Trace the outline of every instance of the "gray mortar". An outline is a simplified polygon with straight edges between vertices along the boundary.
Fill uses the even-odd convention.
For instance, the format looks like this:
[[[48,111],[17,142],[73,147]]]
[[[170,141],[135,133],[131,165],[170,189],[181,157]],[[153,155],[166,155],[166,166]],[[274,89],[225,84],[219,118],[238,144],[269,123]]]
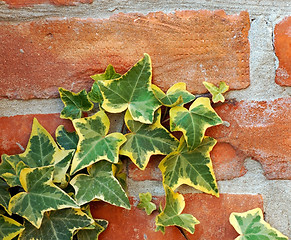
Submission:
[[[281,231],[284,235],[291,236],[291,210],[290,206],[291,192],[291,180],[268,180],[263,174],[263,170],[259,162],[250,159],[246,159],[245,166],[248,171],[244,176],[232,180],[222,181],[218,181],[219,193],[238,194],[261,194],[263,198],[264,204],[265,220],[272,226]],[[129,180],[129,195],[137,198],[142,188],[142,192],[149,192],[156,196],[164,195],[162,183],[158,181],[135,181]],[[177,191],[183,194],[188,193],[198,193],[200,192],[187,186],[180,186]]]

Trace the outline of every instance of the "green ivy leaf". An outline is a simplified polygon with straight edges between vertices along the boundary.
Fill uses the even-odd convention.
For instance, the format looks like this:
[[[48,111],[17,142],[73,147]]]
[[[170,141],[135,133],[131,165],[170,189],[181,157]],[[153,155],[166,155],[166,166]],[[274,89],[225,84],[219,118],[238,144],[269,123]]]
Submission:
[[[139,202],[137,206],[140,209],[144,209],[146,211],[147,215],[150,215],[155,209],[156,211],[156,206],[155,204],[150,201],[152,201],[152,197],[151,193],[147,192],[148,193],[140,193],[139,196],[140,201]]]
[[[96,80],[95,81],[92,86],[91,90],[88,94],[91,101],[101,103],[103,102],[103,97],[99,87],[97,83],[97,81],[102,80],[110,80],[119,78],[121,75],[115,72],[115,70],[113,66],[112,65],[108,65],[105,72],[102,74],[97,74],[90,77],[94,80]]]
[[[125,115],[125,122],[127,126],[131,133],[124,135],[127,139],[126,143],[122,146],[120,150],[120,154],[128,156],[133,162],[136,166],[143,170],[145,169],[152,155],[161,154],[165,155],[168,154],[177,148],[178,144],[178,140],[173,136],[162,126],[160,122],[161,116],[161,110],[159,109],[155,114],[153,124],[149,125],[134,121],[128,110]]]
[[[224,102],[225,100],[224,96],[222,94],[229,90],[229,86],[223,81],[222,80],[219,84],[219,87],[216,87],[214,84],[206,82],[203,82],[203,84],[211,94],[212,95],[212,99],[213,103],[216,103],[220,101],[220,102]]]
[[[216,143],[216,140],[210,137],[205,137],[200,145],[194,150],[190,150],[187,146],[183,136],[180,141],[180,144],[177,150],[171,153],[163,159],[159,165],[161,171],[163,176],[163,183],[170,187],[174,190],[182,184],[186,184],[204,192],[209,193],[218,197],[219,195],[216,181],[210,157],[210,152]]]
[[[20,176],[20,181],[23,188],[25,192],[18,193],[10,199],[8,210],[11,212],[19,215],[31,222],[35,227],[39,228],[45,211],[61,209],[72,207],[77,208],[79,207],[72,198],[71,198],[63,191],[53,184],[52,180],[54,168],[53,166],[45,166],[47,167],[31,168],[26,168],[21,171]]]
[[[249,240],[253,239],[272,240],[287,240],[288,238],[274,228],[271,227],[268,223],[264,221],[263,216],[262,210],[260,208],[256,208],[243,213],[231,213],[229,220],[232,225],[235,229],[240,235],[234,240]]]
[[[149,124],[153,122],[154,114],[155,110],[160,107],[160,103],[155,97],[151,88],[152,69],[151,62],[149,55],[145,54],[143,59],[142,59],[136,64],[125,74],[118,79],[102,81],[98,81],[98,84],[102,93],[104,100],[102,106],[106,111],[113,113],[118,113],[122,112],[128,108],[133,119],[140,122]]]
[[[43,240],[71,240],[75,231],[83,228],[91,224],[92,224],[93,220],[80,210],[78,209],[64,209],[62,210],[52,211],[45,214],[41,225],[39,229],[35,228],[36,227],[26,221],[24,225],[25,229],[20,236],[19,240],[26,240],[31,239],[38,240],[36,239]]]
[[[10,198],[10,194],[8,190],[9,186],[4,180],[0,178],[0,205],[3,206],[6,211],[8,210],[8,206]]]
[[[83,90],[77,93],[72,92],[64,89],[63,88],[59,88],[60,97],[63,102],[65,106],[61,113],[60,118],[65,119],[72,119],[70,120],[81,118],[82,116],[82,112],[85,111],[89,111],[94,107],[93,103],[89,100],[86,90]]]
[[[210,99],[201,97],[194,101],[189,110],[183,107],[177,106],[171,109],[170,110],[170,127],[171,131],[182,131],[188,146],[190,150],[194,150],[201,142],[205,134],[205,132],[208,127],[218,125],[224,123],[221,119],[210,105]]]
[[[97,219],[93,224],[88,227],[82,228],[84,229],[79,230],[77,234],[78,240],[98,240],[99,235],[107,228],[108,224],[109,223],[105,220],[101,220]]]
[[[89,175],[80,174],[73,178],[70,183],[74,188],[76,193],[75,197],[78,204],[82,205],[96,199],[102,200],[111,204],[125,208],[130,210],[130,204],[127,196],[125,192],[118,181],[113,174],[112,164],[107,161],[100,161],[89,167],[88,166],[88,171]]]
[[[0,239],[5,240],[10,240],[17,236],[19,234],[24,230],[24,228],[21,224],[10,218],[3,215],[0,215]]]
[[[61,148],[66,150],[75,149],[77,148],[77,146],[79,138],[76,132],[70,132],[66,131],[66,130],[63,125],[60,125],[56,130],[55,136],[56,136],[57,143],[59,144]]]
[[[120,146],[127,140],[122,133],[113,133],[106,135],[108,133],[110,124],[109,119],[104,111],[99,111],[94,115],[90,117],[79,119],[73,120],[73,124],[79,136],[79,140],[75,156],[74,156],[71,168],[71,175],[84,168],[92,164],[101,160],[106,160],[114,163],[118,163],[118,155]]]
[[[170,88],[169,88],[166,94],[158,87],[156,85],[152,84],[151,86],[155,96],[159,101],[161,104],[167,107],[181,106],[195,99],[195,96],[190,93],[186,90],[186,84],[182,82],[180,82],[175,84]]]
[[[156,231],[161,231],[164,233],[166,225],[167,226],[178,226],[183,228],[192,234],[194,233],[195,229],[195,225],[200,223],[193,215],[189,214],[181,214],[185,206],[185,203],[184,198],[181,194],[177,193],[175,193],[172,189],[167,186],[165,186],[166,196],[166,202],[164,210],[156,217],[156,223],[157,227]]]
[[[124,172],[127,170],[124,170],[124,165],[122,161],[120,161],[116,164],[115,164],[112,166],[113,172],[114,177],[118,180],[124,191],[127,192],[127,174]]]

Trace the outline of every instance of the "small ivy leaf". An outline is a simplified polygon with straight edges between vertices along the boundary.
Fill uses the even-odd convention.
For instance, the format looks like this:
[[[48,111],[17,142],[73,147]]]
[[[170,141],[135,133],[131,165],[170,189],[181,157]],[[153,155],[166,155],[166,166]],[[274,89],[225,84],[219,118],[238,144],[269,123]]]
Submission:
[[[124,191],[127,192],[127,174],[126,174],[124,169],[124,165],[122,161],[120,161],[116,164],[115,164],[112,166],[113,172],[114,177],[118,180]]]
[[[151,88],[152,71],[151,60],[149,54],[145,54],[143,59],[142,59],[136,64],[126,73],[118,79],[102,81],[98,81],[98,84],[102,93],[104,100],[102,106],[106,111],[113,113],[119,113],[124,111],[128,108],[130,113],[134,120],[149,124],[153,122],[154,114],[155,110],[159,108],[161,105],[155,97]]]
[[[75,208],[79,208],[79,207],[72,198],[71,198],[63,191],[53,184],[52,180],[54,168],[53,166],[45,166],[47,167],[30,168],[26,168],[21,171],[20,176],[20,181],[23,188],[25,192],[18,193],[11,198],[9,203],[8,210],[11,212],[19,215],[31,222],[35,227],[40,228],[44,212],[51,210],[62,209],[71,207]]]
[[[185,184],[207,193],[211,194],[218,197],[219,195],[216,181],[210,157],[210,152],[216,143],[216,140],[210,137],[205,137],[200,145],[194,150],[189,150],[183,137],[181,137],[180,144],[177,150],[171,153],[162,160],[159,165],[159,169],[161,170],[163,177],[163,183],[168,186],[174,190],[181,185]]]
[[[19,234],[24,230],[24,228],[21,224],[14,220],[10,218],[3,215],[0,215],[0,239],[5,240],[10,240],[17,236]]]
[[[55,240],[71,240],[75,231],[83,228],[91,224],[94,221],[79,209],[64,209],[62,210],[52,211],[45,214],[41,225],[39,229],[35,228],[36,227],[26,221],[24,222],[25,230],[21,234],[19,239],[22,240],[32,239]]]
[[[118,155],[120,146],[127,140],[124,135],[120,133],[113,133],[106,135],[108,133],[110,124],[109,119],[104,111],[99,111],[94,115],[90,117],[79,119],[73,120],[73,124],[76,130],[79,137],[79,140],[76,152],[73,159],[71,169],[71,175],[84,168],[92,164],[101,160],[106,160],[113,163],[118,163]]]
[[[57,143],[59,144],[61,148],[66,150],[75,149],[77,148],[77,145],[79,138],[76,132],[70,132],[66,131],[66,130],[63,125],[60,125],[56,130],[55,136],[56,136]]]
[[[60,118],[65,119],[71,119],[69,120],[77,119],[82,117],[82,112],[85,111],[89,111],[94,107],[93,103],[89,100],[86,90],[83,90],[77,93],[72,92],[64,89],[63,88],[59,88],[60,97],[63,102],[65,106],[61,113]]]
[[[91,201],[97,199],[107,202],[113,205],[119,206],[130,210],[130,204],[127,196],[125,192],[118,181],[113,174],[112,164],[107,161],[100,161],[89,167],[88,166],[88,171],[89,175],[83,174],[79,174],[72,179],[70,183],[74,188],[76,193],[75,197],[78,204],[82,205]]]
[[[127,139],[126,143],[122,146],[120,150],[120,154],[128,156],[133,162],[136,166],[143,170],[145,169],[152,155],[162,154],[166,155],[175,150],[179,143],[177,139],[167,131],[167,129],[162,126],[160,122],[161,116],[161,110],[159,109],[155,114],[153,124],[149,125],[134,121],[128,110],[125,115],[125,122],[128,128],[132,132],[125,135]]]
[[[209,127],[218,125],[224,123],[221,119],[210,105],[210,99],[202,97],[194,101],[188,111],[186,108],[178,106],[170,109],[170,127],[171,131],[182,131],[188,146],[190,150],[194,150],[201,142],[205,134],[206,129]]]
[[[74,151],[71,151],[65,158],[61,159],[59,159],[59,161],[55,163],[55,167],[53,177],[53,182],[56,183],[61,183],[62,185],[66,183],[66,174],[68,169],[69,169],[73,155]]]
[[[150,201],[152,201],[152,197],[151,193],[147,192],[148,193],[140,193],[139,196],[140,201],[139,202],[137,206],[140,209],[144,209],[146,211],[147,215],[149,215],[157,208],[155,204]]]
[[[0,205],[3,206],[6,211],[8,211],[8,206],[10,198],[10,194],[8,190],[9,186],[4,180],[0,178]]]
[[[195,229],[195,225],[200,223],[193,215],[189,214],[181,214],[185,206],[185,203],[184,198],[181,194],[177,193],[174,192],[170,187],[166,186],[163,187],[165,187],[166,195],[166,202],[164,210],[156,217],[156,223],[157,227],[156,231],[160,230],[164,233],[166,225],[167,226],[178,226],[185,229],[186,230],[192,234],[194,233]]]
[[[243,213],[231,213],[229,220],[231,224],[240,235],[235,240],[261,239],[268,240],[286,240],[289,239],[277,230],[269,225],[268,223],[264,221],[263,216],[262,210],[260,208],[256,208]]]
[[[211,94],[212,95],[212,99],[213,103],[216,103],[220,101],[220,102],[224,102],[225,100],[224,96],[222,94],[229,90],[229,86],[223,81],[222,80],[219,84],[219,87],[216,87],[214,84],[206,82],[203,82],[203,84]]]
[[[170,88],[169,88],[166,94],[158,87],[156,85],[152,84],[151,86],[155,96],[159,101],[161,104],[167,107],[181,106],[195,99],[195,96],[190,93],[186,90],[186,84],[182,82],[180,82],[175,84]]]
[[[104,231],[105,231],[108,225],[108,222],[105,220],[97,219],[93,224],[88,227],[82,228],[84,229],[79,230],[77,234],[78,240],[98,240],[99,235]]]
[[[103,74],[97,74],[90,77],[94,80],[96,80],[95,81],[92,86],[91,90],[88,94],[89,97],[92,102],[101,103],[103,102],[103,97],[99,87],[97,83],[97,81],[102,80],[112,80],[121,77],[121,75],[115,72],[115,70],[113,66],[112,65],[108,65],[108,66]]]

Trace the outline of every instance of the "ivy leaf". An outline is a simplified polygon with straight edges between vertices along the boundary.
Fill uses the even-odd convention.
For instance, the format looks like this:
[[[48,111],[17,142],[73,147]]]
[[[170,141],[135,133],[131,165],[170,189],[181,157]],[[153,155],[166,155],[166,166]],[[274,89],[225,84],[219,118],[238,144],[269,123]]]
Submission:
[[[161,116],[161,110],[159,109],[155,114],[153,124],[149,125],[134,121],[128,110],[125,115],[125,122],[127,126],[131,133],[124,135],[127,139],[126,143],[122,146],[120,150],[120,154],[128,156],[133,162],[136,166],[143,170],[145,169],[152,155],[161,154],[165,155],[168,154],[177,148],[178,144],[178,140],[173,136],[162,126],[160,122]]]
[[[76,200],[79,205],[82,205],[91,201],[95,199],[98,199],[123,208],[130,209],[130,204],[127,196],[125,192],[116,178],[114,177],[111,163],[107,161],[100,161],[89,167],[88,166],[88,171],[89,175],[84,174],[80,174],[76,176],[71,180],[70,184],[74,187],[76,194],[75,193]]]
[[[151,86],[155,96],[163,106],[169,107],[180,106],[189,102],[195,99],[195,96],[190,93],[186,90],[186,84],[182,82],[174,84],[171,88],[169,88],[166,94],[158,87],[156,85],[152,84]]]
[[[52,211],[45,214],[41,225],[39,229],[35,228],[36,227],[26,221],[24,225],[25,229],[20,236],[20,240],[35,239],[35,240],[39,239],[48,240],[71,240],[73,237],[74,231],[80,229],[89,225],[94,221],[90,218],[84,213],[79,209],[64,209],[62,210]]]
[[[79,136],[79,140],[77,148],[76,153],[73,159],[71,169],[71,175],[84,168],[98,161],[102,160],[106,160],[114,163],[118,163],[118,155],[120,146],[127,140],[122,133],[113,133],[106,135],[108,132],[110,123],[108,118],[104,111],[99,111],[94,115],[90,117],[79,119],[73,120],[73,124]]]
[[[85,111],[89,111],[94,107],[93,103],[89,100],[86,90],[83,90],[77,93],[72,92],[64,89],[63,88],[59,88],[60,97],[63,102],[65,106],[61,113],[60,118],[65,119],[72,119],[70,120],[81,118],[82,116],[82,112]]]
[[[161,170],[163,177],[163,183],[168,186],[174,190],[182,184],[186,184],[204,192],[209,193],[218,197],[219,195],[216,181],[210,157],[210,152],[216,143],[216,140],[210,137],[205,137],[200,145],[194,150],[190,150],[187,146],[183,136],[181,137],[180,144],[177,150],[171,153],[162,160],[159,165],[159,169]]]
[[[72,207],[77,208],[79,207],[72,198],[71,198],[63,191],[53,184],[52,180],[54,168],[53,166],[45,166],[47,167],[31,168],[26,168],[21,171],[20,176],[20,181],[23,188],[25,192],[18,193],[11,198],[9,203],[8,210],[11,212],[19,215],[31,222],[35,227],[39,228],[45,211],[61,209]]]
[[[99,87],[97,83],[97,81],[102,80],[110,80],[119,78],[121,75],[115,72],[115,70],[113,66],[112,65],[108,65],[108,66],[103,74],[97,74],[90,77],[94,80],[96,80],[95,81],[92,86],[91,90],[88,94],[89,97],[91,101],[101,103],[103,102],[103,97]]]
[[[124,170],[124,165],[122,161],[120,161],[116,164],[112,165],[113,173],[114,177],[118,180],[124,191],[127,192],[127,175]]]
[[[194,150],[201,142],[204,136],[205,132],[208,127],[218,125],[224,123],[221,119],[210,105],[210,99],[201,97],[194,101],[188,111],[186,108],[178,106],[170,109],[170,127],[171,131],[182,131],[188,146],[190,150]]]
[[[229,220],[232,225],[235,229],[240,235],[235,240],[261,239],[268,240],[286,240],[289,239],[277,230],[269,225],[268,223],[264,221],[263,216],[262,210],[260,208],[256,208],[243,213],[231,213]]]
[[[200,223],[193,215],[189,214],[181,214],[183,210],[185,207],[185,203],[184,198],[181,194],[177,193],[174,192],[170,187],[166,186],[165,185],[166,197],[166,202],[164,210],[156,217],[156,223],[157,227],[156,231],[161,230],[164,234],[165,227],[168,226],[178,226],[183,228],[192,234],[194,233],[195,229],[195,225]]]
[[[79,230],[77,234],[78,240],[98,240],[99,235],[107,228],[108,224],[109,223],[105,220],[101,220],[97,219],[99,220],[95,220],[95,222],[91,225],[88,227],[82,228],[84,229]]]
[[[5,240],[10,240],[17,236],[19,234],[24,230],[24,228],[21,224],[14,220],[10,218],[3,215],[0,215],[0,239]]]
[[[137,206],[140,209],[144,209],[146,211],[147,215],[150,215],[155,209],[156,211],[156,206],[155,204],[150,201],[152,201],[152,197],[151,193],[147,192],[148,193],[140,193],[139,196],[140,201],[139,202]]]
[[[136,64],[125,74],[118,79],[102,81],[98,81],[98,84],[102,93],[104,100],[102,106],[106,111],[113,113],[118,113],[122,112],[128,108],[130,113],[135,121],[139,121],[143,123],[147,123],[149,124],[153,122],[154,114],[155,110],[160,107],[160,103],[155,97],[151,88],[152,71],[151,60],[149,54],[145,54],[143,59],[142,59]]]
[[[77,145],[79,138],[76,132],[70,132],[66,131],[66,130],[63,125],[60,125],[56,130],[55,136],[56,136],[57,143],[59,144],[61,148],[66,150],[75,149],[77,148]]]
[[[64,184],[66,181],[66,174],[68,169],[69,169],[73,155],[73,152],[75,151],[71,151],[67,156],[56,163],[55,164],[54,172],[53,177],[53,182],[58,183]]]
[[[0,205],[3,206],[6,211],[8,210],[8,206],[10,198],[10,194],[8,190],[9,186],[4,180],[0,178]]]
[[[203,84],[211,94],[212,95],[212,99],[213,103],[216,103],[220,101],[220,102],[224,102],[225,100],[224,96],[222,94],[229,90],[229,86],[223,81],[222,80],[219,84],[219,87],[216,87],[214,84],[206,82],[203,82]]]

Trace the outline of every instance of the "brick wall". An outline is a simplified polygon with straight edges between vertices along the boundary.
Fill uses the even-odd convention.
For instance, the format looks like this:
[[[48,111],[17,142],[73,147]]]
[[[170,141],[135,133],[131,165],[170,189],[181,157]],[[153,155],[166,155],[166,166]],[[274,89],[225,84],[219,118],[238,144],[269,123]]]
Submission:
[[[214,105],[223,120],[230,122],[230,127],[220,126],[210,129],[207,134],[216,138],[218,142],[211,154],[221,194],[220,198],[195,192],[186,187],[181,187],[179,191],[185,193],[186,207],[185,212],[193,214],[200,222],[194,235],[188,239],[234,239],[237,235],[227,220],[232,211],[244,211],[257,207],[264,209],[267,221],[287,236],[291,236],[291,141],[290,134],[291,100],[290,96],[291,76],[291,5],[288,0],[272,1],[247,0],[242,3],[238,0],[228,1],[184,1],[180,4],[175,1],[143,1],[135,0],[123,2],[115,1],[91,1],[41,0],[37,1],[5,0],[0,4],[0,77],[0,154],[18,154],[26,146],[30,133],[33,117],[37,117],[41,124],[52,134],[58,125],[65,124],[68,129],[74,129],[69,121],[59,119],[62,104],[58,97],[58,86],[77,91],[84,88],[88,90],[92,83],[89,76],[103,71],[110,62],[122,74],[146,52],[151,55],[153,63],[153,82],[166,91],[175,82],[185,81],[191,93],[204,93],[202,81],[207,80],[214,83],[224,80],[232,90],[226,95],[227,103]],[[142,211],[134,207],[130,211],[117,208],[101,203],[93,204],[94,216],[110,220],[110,226],[99,239],[183,239],[176,228],[168,228],[165,235],[154,232],[154,216],[149,217]],[[138,170],[133,164],[128,164],[128,172],[129,192],[132,205],[136,206],[138,192],[151,191],[157,201],[162,198],[161,176],[157,168],[160,159],[152,158],[147,169],[143,171]]]

